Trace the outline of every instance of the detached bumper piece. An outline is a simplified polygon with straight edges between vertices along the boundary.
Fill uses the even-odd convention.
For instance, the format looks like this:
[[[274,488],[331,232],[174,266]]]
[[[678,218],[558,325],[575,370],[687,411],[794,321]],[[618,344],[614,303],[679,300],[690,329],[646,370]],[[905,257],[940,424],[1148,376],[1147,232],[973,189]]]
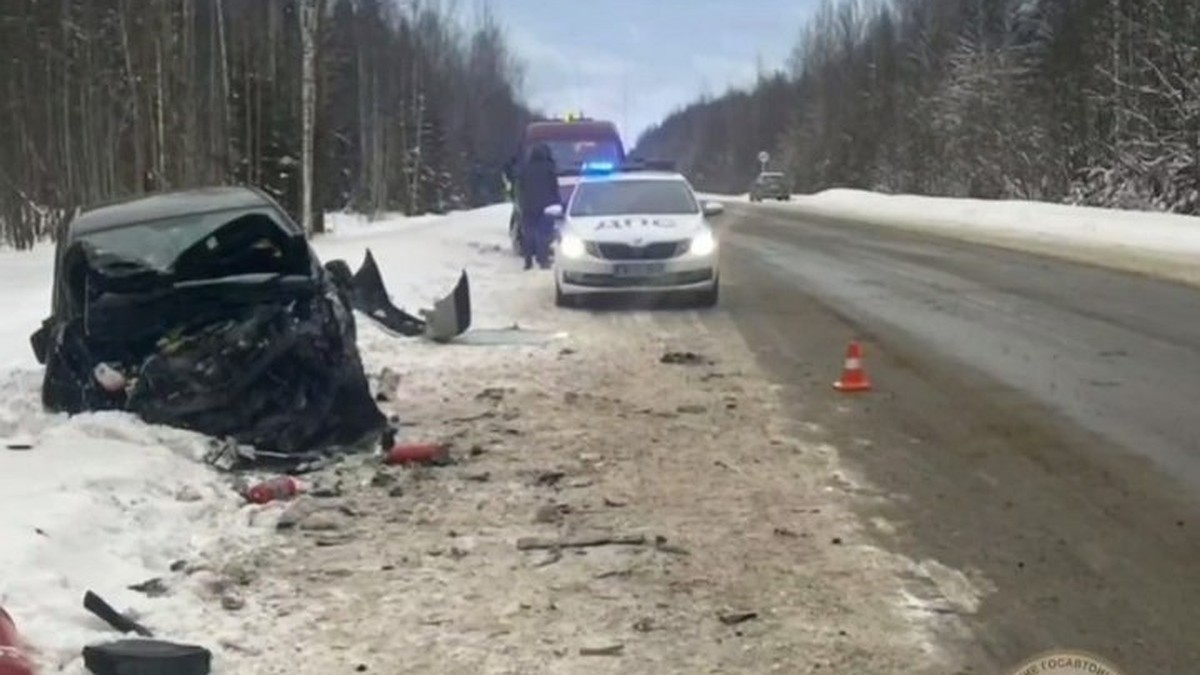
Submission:
[[[371,251],[367,250],[364,260],[358,271],[350,276],[349,268],[344,261],[331,261],[326,268],[345,294],[351,307],[365,315],[387,332],[408,337],[424,336],[437,342],[446,342],[469,329],[471,321],[471,309],[469,280],[464,270],[453,291],[446,297],[436,302],[432,310],[420,310],[421,319],[395,306],[389,297],[377,263]]]

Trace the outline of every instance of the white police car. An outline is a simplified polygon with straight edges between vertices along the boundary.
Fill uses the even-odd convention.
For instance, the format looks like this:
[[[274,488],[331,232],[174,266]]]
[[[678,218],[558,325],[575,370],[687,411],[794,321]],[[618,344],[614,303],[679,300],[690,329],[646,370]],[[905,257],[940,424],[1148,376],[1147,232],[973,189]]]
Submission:
[[[707,219],[724,211],[720,202],[700,203],[687,179],[675,171],[617,170],[607,167],[587,168],[564,210],[559,204],[546,208],[546,214],[558,220],[560,237],[556,243],[554,265],[557,305],[569,306],[587,295],[620,293],[689,294],[699,305],[711,307],[717,303],[719,290],[718,241]]]

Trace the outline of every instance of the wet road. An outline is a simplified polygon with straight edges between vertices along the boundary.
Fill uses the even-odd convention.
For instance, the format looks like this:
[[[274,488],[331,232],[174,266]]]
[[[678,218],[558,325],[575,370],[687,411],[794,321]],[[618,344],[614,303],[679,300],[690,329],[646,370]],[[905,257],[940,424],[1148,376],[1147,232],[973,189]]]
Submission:
[[[1046,648],[1085,648],[1113,658],[1130,673],[1193,673],[1200,658],[1200,591],[1197,492],[1200,478],[1200,291],[1171,283],[976,245],[864,226],[816,222],[778,208],[733,205],[726,217],[722,309],[734,318],[747,342],[789,396],[797,419],[819,421],[825,435],[889,498],[869,513],[899,524],[895,534],[879,534],[886,544],[918,559],[928,557],[975,575],[993,591],[969,622],[977,633],[969,642],[975,672],[991,672]],[[848,339],[863,338],[877,391],[863,398],[847,398],[831,390]]]

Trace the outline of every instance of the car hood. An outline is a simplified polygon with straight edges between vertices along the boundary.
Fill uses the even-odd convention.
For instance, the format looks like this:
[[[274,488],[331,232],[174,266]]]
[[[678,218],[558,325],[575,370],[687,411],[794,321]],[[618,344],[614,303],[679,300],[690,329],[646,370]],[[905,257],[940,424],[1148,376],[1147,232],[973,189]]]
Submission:
[[[650,243],[662,241],[674,241],[690,238],[709,228],[700,214],[680,214],[678,215],[632,215],[573,218],[568,220],[563,230],[586,241],[613,243],[639,240],[644,243]]]

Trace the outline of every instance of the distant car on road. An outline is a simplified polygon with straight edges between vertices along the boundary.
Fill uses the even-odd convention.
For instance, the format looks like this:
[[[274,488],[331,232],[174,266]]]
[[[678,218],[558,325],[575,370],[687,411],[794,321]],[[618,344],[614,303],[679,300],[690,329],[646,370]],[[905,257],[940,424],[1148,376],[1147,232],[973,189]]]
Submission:
[[[750,201],[757,202],[767,199],[776,199],[782,201],[788,201],[791,196],[791,191],[787,184],[786,178],[782,172],[762,172],[757,177],[751,187],[749,194]]]
[[[717,304],[719,289],[718,240],[707,219],[723,212],[723,205],[716,202],[700,202],[688,180],[676,171],[613,168],[607,167],[584,172],[565,209],[558,205],[549,206],[546,213],[561,221],[555,259],[556,304],[567,307],[592,294],[684,294],[692,296],[698,305],[709,307]]]

